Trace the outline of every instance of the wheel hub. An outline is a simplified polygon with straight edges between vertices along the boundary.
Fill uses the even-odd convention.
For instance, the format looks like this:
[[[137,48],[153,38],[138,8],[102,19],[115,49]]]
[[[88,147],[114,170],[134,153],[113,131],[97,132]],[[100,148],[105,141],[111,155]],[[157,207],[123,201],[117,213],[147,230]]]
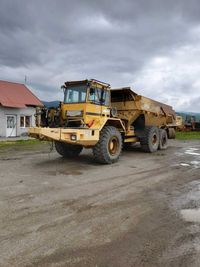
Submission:
[[[157,135],[155,133],[152,138],[152,144],[156,144],[157,142]]]
[[[119,146],[119,142],[117,138],[118,137],[113,137],[109,140],[108,147],[109,152],[111,155],[115,155],[117,153]]]

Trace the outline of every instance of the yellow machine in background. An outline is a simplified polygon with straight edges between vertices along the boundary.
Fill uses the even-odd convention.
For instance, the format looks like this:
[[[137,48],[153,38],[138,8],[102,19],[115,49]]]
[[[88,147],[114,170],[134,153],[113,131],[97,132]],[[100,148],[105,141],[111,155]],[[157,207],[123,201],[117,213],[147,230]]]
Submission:
[[[176,129],[181,130],[179,131],[184,130],[184,126],[183,117],[181,116],[176,115]]]
[[[83,147],[88,148],[92,148],[95,159],[101,163],[112,163],[117,161],[124,145],[125,148],[134,142],[140,142],[143,150],[147,152],[153,152],[159,149],[165,149],[167,146],[167,139],[176,137],[174,127],[176,126],[175,113],[172,107],[138,95],[129,88],[111,89],[109,84],[108,84],[93,79],[89,80],[67,82],[61,87],[64,91],[64,101],[60,105],[58,109],[53,109],[42,111],[37,111],[36,117],[37,127],[29,128],[29,136],[44,140],[54,141],[57,152],[65,157],[77,156],[81,152]]]

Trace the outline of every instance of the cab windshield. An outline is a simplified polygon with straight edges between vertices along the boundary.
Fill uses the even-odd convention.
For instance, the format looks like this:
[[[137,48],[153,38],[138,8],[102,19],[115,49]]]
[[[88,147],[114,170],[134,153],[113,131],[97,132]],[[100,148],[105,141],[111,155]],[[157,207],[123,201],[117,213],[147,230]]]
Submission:
[[[73,103],[82,103],[86,102],[86,99],[87,89],[86,85],[77,85],[79,86],[75,86],[69,87],[65,89],[64,98],[64,103],[68,103],[66,104]]]

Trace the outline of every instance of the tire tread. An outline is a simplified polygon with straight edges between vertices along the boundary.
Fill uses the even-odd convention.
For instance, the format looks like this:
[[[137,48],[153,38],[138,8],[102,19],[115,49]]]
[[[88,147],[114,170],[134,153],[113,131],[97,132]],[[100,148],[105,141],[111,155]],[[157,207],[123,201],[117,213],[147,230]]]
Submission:
[[[121,153],[122,147],[122,138],[120,133],[115,127],[111,126],[105,126],[101,131],[99,140],[98,142],[93,149],[93,154],[95,161],[104,164],[109,164],[113,163],[117,161]],[[110,158],[107,151],[107,141],[110,136],[113,136],[111,135],[115,135],[118,137],[120,144],[120,149],[119,153],[116,158]]]

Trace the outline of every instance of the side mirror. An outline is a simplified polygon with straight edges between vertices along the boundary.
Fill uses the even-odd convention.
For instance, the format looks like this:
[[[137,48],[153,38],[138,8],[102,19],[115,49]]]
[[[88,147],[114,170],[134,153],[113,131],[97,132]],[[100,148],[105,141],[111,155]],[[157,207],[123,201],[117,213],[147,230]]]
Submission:
[[[116,107],[112,107],[111,110],[111,116],[113,117],[117,117],[118,113],[117,108]]]

